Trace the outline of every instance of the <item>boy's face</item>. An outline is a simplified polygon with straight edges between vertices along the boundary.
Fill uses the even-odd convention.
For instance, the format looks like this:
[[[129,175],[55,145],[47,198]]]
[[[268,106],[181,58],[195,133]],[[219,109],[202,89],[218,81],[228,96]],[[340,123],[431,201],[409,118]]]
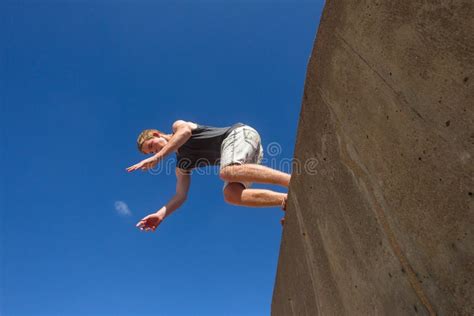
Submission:
[[[160,151],[167,143],[166,139],[162,137],[156,137],[156,136],[142,143],[142,151],[146,154],[154,154]]]

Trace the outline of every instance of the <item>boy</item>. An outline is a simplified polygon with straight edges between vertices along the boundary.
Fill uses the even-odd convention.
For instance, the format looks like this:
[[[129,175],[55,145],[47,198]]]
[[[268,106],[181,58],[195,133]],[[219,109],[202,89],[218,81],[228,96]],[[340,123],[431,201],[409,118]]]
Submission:
[[[172,124],[173,134],[166,134],[158,130],[150,129],[144,130],[137,139],[138,150],[145,154],[152,154],[152,156],[134,165],[127,168],[128,173],[139,169],[144,170],[152,168],[169,154],[176,152],[177,161],[175,172],[177,179],[176,194],[168,203],[157,211],[143,218],[136,226],[145,231],[155,231],[159,224],[185,201],[190,185],[191,170],[198,167],[210,165],[220,165],[219,176],[224,181],[223,192],[225,201],[231,204],[252,207],[268,207],[280,205],[284,211],[286,207],[287,194],[263,189],[250,189],[252,182],[266,183],[280,185],[287,188],[290,181],[290,174],[284,173],[259,164],[264,156],[260,137],[257,131],[246,124],[238,123],[228,127],[215,127],[179,120]]]

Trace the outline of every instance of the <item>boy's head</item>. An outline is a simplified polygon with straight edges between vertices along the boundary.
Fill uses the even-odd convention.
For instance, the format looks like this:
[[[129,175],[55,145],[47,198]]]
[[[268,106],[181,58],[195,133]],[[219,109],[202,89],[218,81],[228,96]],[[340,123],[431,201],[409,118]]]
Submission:
[[[159,130],[153,129],[147,129],[142,131],[139,135],[137,139],[137,146],[139,151],[145,154],[155,153],[162,149],[167,143],[167,140],[161,136],[166,135]]]

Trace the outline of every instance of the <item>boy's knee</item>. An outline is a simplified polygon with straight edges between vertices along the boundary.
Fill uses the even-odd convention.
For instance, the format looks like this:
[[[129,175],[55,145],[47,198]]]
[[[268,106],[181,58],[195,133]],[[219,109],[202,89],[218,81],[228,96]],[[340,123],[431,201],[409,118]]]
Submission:
[[[241,183],[235,182],[231,182],[230,184],[229,182],[223,192],[224,199],[227,203],[232,204],[240,204],[242,192],[245,188],[244,187]]]

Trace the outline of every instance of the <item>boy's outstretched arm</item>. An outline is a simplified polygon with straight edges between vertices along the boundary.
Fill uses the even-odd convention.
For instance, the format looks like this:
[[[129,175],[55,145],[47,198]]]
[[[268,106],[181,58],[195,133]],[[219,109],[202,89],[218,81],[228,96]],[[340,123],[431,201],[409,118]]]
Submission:
[[[158,152],[152,156],[134,165],[127,168],[127,171],[130,172],[140,169],[144,170],[152,168],[169,154],[175,151],[182,145],[188,141],[192,134],[191,128],[188,122],[181,120],[176,120],[172,126],[173,134],[167,144]]]
[[[191,128],[188,123],[182,120],[176,120],[172,126],[173,134],[171,138],[168,142],[155,156],[157,156],[159,160],[163,159],[165,157],[176,150],[182,145],[188,141],[192,134]]]
[[[177,167],[175,171],[177,180],[176,187],[176,192],[172,199],[164,206],[158,210],[158,211],[147,216],[138,222],[136,226],[142,230],[149,231],[155,231],[161,222],[168,216],[183,204],[187,197],[190,185],[191,173]]]

